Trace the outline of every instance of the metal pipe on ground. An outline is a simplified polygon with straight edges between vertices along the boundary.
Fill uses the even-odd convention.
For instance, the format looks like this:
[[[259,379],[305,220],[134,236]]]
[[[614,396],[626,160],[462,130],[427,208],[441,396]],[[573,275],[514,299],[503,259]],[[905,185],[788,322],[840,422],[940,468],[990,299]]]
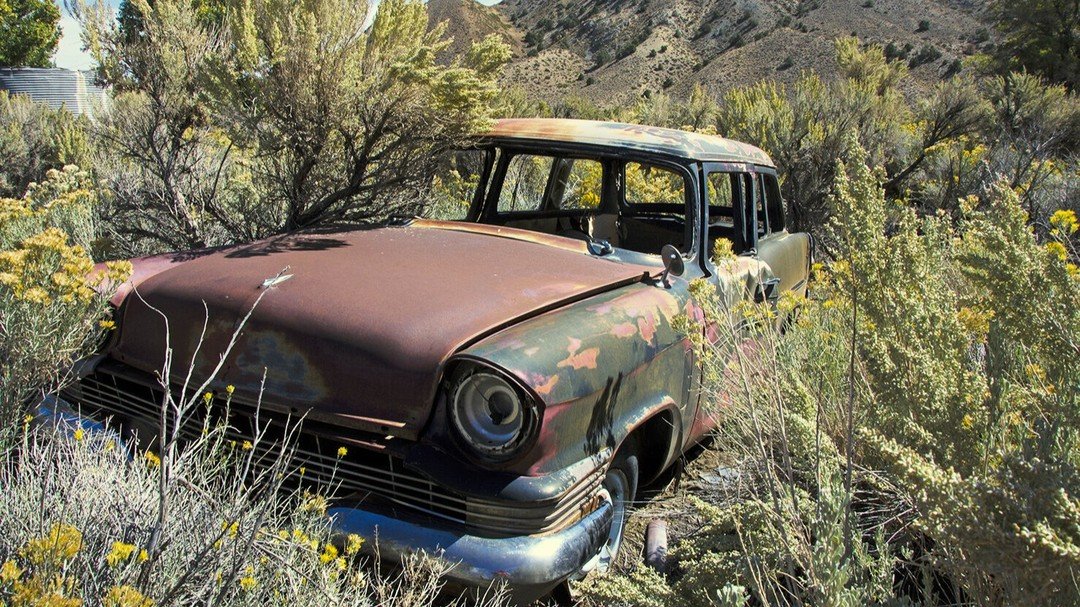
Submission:
[[[648,524],[646,532],[645,553],[645,560],[647,565],[658,572],[663,573],[666,571],[667,563],[667,546],[668,542],[666,521],[662,519],[654,519]]]

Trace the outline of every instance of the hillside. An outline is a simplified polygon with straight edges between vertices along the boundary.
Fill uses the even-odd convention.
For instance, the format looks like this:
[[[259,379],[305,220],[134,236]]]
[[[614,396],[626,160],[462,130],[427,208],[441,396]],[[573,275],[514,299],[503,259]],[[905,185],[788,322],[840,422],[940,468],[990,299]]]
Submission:
[[[516,57],[522,56],[525,52],[521,33],[512,26],[504,15],[495,9],[482,5],[472,0],[429,0],[428,5],[429,26],[445,22],[448,28],[448,35],[454,39],[444,55],[448,57],[458,56],[467,50],[471,43],[492,34],[500,34],[511,46]]]
[[[992,42],[990,30],[982,18],[987,0],[638,0],[507,0],[489,9],[470,0],[436,0],[431,3],[434,19],[447,20],[458,45],[479,33],[501,32],[515,45],[515,58],[502,77],[505,86],[518,86],[539,99],[552,100],[575,94],[605,105],[627,103],[647,91],[665,90],[683,95],[699,82],[715,92],[764,79],[793,81],[802,69],[815,69],[827,75],[835,69],[831,42],[838,37],[852,34],[890,48],[898,58],[912,63],[915,86],[925,87],[961,67],[957,61]]]

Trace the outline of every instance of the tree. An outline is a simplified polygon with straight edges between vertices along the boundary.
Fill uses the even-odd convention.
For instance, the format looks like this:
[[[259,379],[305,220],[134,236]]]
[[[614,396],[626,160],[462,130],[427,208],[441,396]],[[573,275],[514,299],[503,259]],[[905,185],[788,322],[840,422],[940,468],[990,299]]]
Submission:
[[[1025,69],[1039,74],[1054,82],[1066,84],[1070,89],[1075,89],[1080,82],[1080,0],[995,0],[991,8],[997,28],[1004,38],[997,50],[996,57],[1003,70]]]
[[[90,168],[90,151],[85,132],[85,120],[74,116],[65,109],[54,110],[23,95],[10,95],[4,91],[0,91],[0,156],[4,161],[0,166],[0,197],[18,198],[24,195],[31,183],[42,182],[50,169],[60,169],[66,165],[77,165],[85,169]]]
[[[438,63],[435,56],[449,44],[440,25],[429,31],[425,4],[417,0],[382,0],[370,29],[365,30],[366,11],[353,0],[322,0],[300,3],[283,0],[248,0],[229,16],[231,55],[214,77],[214,106],[232,140],[251,144],[255,177],[267,211],[276,214],[277,230],[290,230],[332,221],[365,221],[419,213],[424,201],[416,194],[430,182],[440,152],[463,143],[489,121],[497,92],[496,75],[511,53],[496,35],[478,42],[461,58],[446,66]]]
[[[15,67],[51,67],[51,58],[57,47],[61,33],[59,28],[60,10],[53,0],[0,0],[0,66]]]
[[[113,110],[98,120],[95,130],[102,152],[97,168],[109,184],[110,216],[122,241],[136,241],[130,252],[198,247],[254,238],[329,222],[370,221],[419,213],[440,152],[463,143],[488,123],[497,93],[496,74],[509,57],[509,49],[494,36],[477,43],[463,57],[446,66],[435,59],[448,44],[441,26],[429,31],[425,4],[414,0],[384,0],[368,29],[365,9],[348,0],[318,0],[296,4],[282,0],[250,0],[223,12],[216,0],[128,0],[120,24],[99,4],[79,4],[88,46],[99,61],[101,77],[114,88]]]
[[[110,110],[96,117],[92,132],[99,153],[95,168],[109,191],[104,202],[120,253],[131,255],[216,245],[257,236],[262,225],[248,207],[258,201],[245,188],[235,146],[213,121],[203,86],[209,65],[221,60],[224,47],[220,30],[203,25],[197,9],[189,0],[133,0],[124,4],[119,24],[107,6],[78,4],[75,11],[83,22],[87,45],[99,64],[99,76],[112,87],[113,96]],[[251,216],[251,222],[240,221],[245,214]]]

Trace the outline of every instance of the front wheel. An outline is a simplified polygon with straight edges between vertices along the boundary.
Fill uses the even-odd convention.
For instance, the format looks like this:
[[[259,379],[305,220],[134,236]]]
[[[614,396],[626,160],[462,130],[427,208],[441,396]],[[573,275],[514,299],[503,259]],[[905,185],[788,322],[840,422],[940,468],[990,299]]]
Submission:
[[[622,544],[630,509],[636,495],[639,473],[638,459],[632,450],[623,448],[610,466],[603,481],[601,490],[612,504],[613,514],[611,527],[605,543],[597,555],[584,565],[576,577],[580,579],[593,570],[602,573],[607,572],[614,561]]]

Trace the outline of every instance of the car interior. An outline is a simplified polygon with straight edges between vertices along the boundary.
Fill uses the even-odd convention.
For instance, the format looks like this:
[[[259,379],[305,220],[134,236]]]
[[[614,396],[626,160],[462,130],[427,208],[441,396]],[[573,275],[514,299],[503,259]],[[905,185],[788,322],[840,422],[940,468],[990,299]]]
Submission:
[[[694,237],[686,216],[691,201],[687,178],[675,167],[624,159],[538,153],[530,151],[501,150],[497,157],[491,149],[454,151],[440,169],[432,196],[460,214],[446,219],[465,219],[580,239],[640,253],[657,255],[665,244],[673,244],[687,253]],[[718,238],[731,240],[736,254],[753,249],[758,238],[783,229],[782,204],[776,175],[739,172],[709,172],[706,181],[708,208],[707,250],[711,254]],[[750,220],[742,227],[744,214]]]
[[[689,243],[686,220],[688,198],[685,178],[674,169],[631,161],[519,153],[506,159],[495,207],[487,210],[483,222],[594,241],[604,241],[615,247],[648,254],[658,254],[665,244],[674,244],[685,250]]]

